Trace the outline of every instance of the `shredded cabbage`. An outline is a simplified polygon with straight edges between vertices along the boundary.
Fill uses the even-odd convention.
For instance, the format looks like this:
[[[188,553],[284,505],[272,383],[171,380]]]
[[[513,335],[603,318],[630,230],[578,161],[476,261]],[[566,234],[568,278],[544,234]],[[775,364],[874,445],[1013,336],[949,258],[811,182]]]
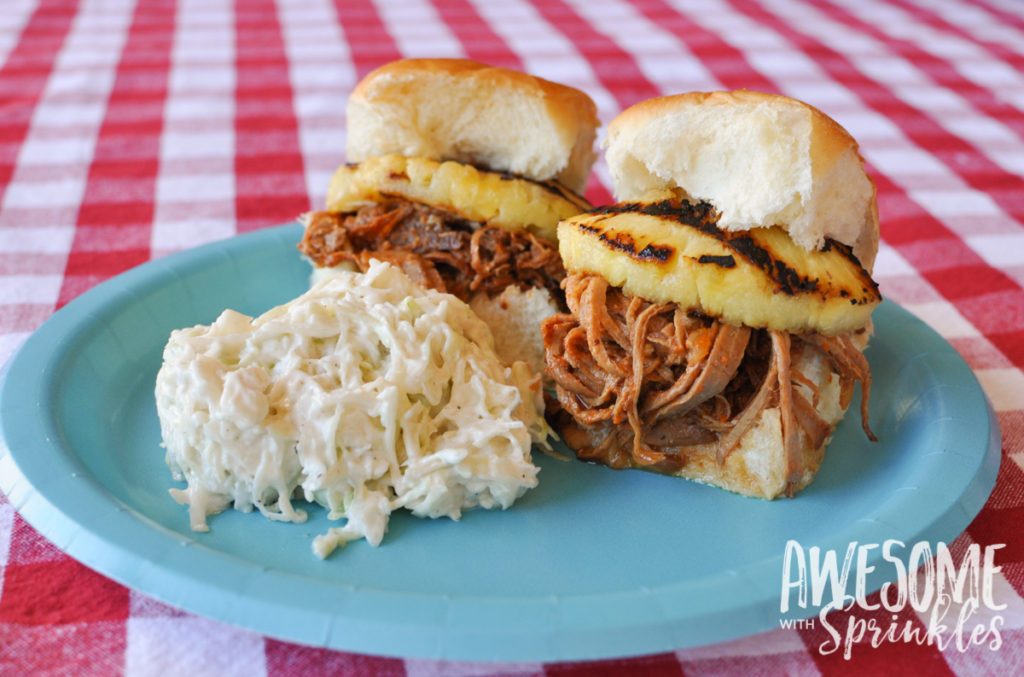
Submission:
[[[315,538],[312,549],[321,558],[349,540],[364,538],[373,545],[381,543],[391,512],[402,507],[418,516],[459,518],[463,509],[508,507],[537,483],[538,469],[531,460],[531,442],[546,444],[551,432],[545,422],[539,378],[522,362],[504,366],[494,353],[491,331],[457,298],[416,286],[399,268],[375,261],[365,274],[340,272],[321,281],[303,295],[254,319],[228,309],[212,324],[172,332],[156,382],[156,401],[168,464],[175,479],[187,482],[186,489],[171,489],[171,496],[188,507],[193,530],[208,531],[206,517],[230,506],[246,512],[255,508],[272,520],[303,522],[307,513],[292,501],[299,498],[326,506],[329,518],[346,522]]]

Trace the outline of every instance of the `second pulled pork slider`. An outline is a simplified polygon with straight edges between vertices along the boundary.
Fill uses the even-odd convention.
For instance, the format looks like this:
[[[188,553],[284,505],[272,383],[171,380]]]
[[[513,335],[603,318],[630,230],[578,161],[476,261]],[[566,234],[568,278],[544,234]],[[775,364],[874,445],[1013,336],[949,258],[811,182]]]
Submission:
[[[598,123],[594,102],[579,90],[520,72],[461,59],[405,59],[388,64],[368,74],[351,93],[347,109],[347,164],[339,168],[329,184],[326,209],[304,216],[306,228],[300,248],[320,271],[343,265],[365,270],[373,258],[396,264],[423,286],[454,294],[469,304],[495,330],[496,348],[504,360],[524,359],[542,373],[543,354],[538,321],[564,307],[560,287],[564,274],[556,243],[557,222],[591,207],[582,196],[595,157],[594,144]]]
[[[862,353],[870,333],[870,314],[882,298],[870,274],[879,240],[876,195],[853,138],[835,121],[811,106],[786,97],[739,91],[685,94],[649,100],[625,110],[609,125],[606,156],[619,203],[567,219],[559,224],[560,251],[568,273],[564,286],[569,312],[550,317],[542,324],[548,372],[555,382],[560,408],[554,426],[580,458],[619,468],[637,468],[699,481],[746,495],[767,498],[791,496],[811,482],[823,458],[825,446],[851,400],[855,383],[861,382],[861,418],[867,437],[874,439],[868,424],[869,367]]]

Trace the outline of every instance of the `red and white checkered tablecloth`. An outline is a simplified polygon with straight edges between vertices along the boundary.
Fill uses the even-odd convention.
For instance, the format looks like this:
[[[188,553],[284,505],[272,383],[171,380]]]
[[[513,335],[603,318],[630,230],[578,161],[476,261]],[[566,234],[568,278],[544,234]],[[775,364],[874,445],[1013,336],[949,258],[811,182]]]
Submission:
[[[692,90],[747,88],[796,96],[828,112],[856,136],[878,187],[883,236],[875,274],[884,295],[925,320],[960,352],[976,374],[996,411],[1003,440],[1001,469],[991,499],[954,546],[1001,544],[994,593],[1003,604],[1000,646],[968,649],[902,642],[858,646],[851,659],[818,651],[821,630],[782,629],[719,645],[614,661],[551,664],[453,663],[367,656],[288,644],[165,606],[85,568],[40,537],[0,495],[0,675],[214,675],[761,674],[1024,674],[1024,72],[1024,2],[1012,0],[142,0],[1,0],[0,5],[0,365],[54,311],[103,279],[165,254],[289,220],[323,201],[330,174],[344,159],[344,108],[349,89],[374,66],[404,56],[464,56],[529,72],[583,89],[593,97],[605,124],[622,108],[650,96]],[[587,193],[595,204],[610,201],[608,174],[599,162]]]

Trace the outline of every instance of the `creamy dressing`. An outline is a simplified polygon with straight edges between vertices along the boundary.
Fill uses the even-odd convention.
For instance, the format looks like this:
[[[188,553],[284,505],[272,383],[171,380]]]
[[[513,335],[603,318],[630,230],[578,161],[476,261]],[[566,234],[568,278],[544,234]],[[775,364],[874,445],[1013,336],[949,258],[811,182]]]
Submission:
[[[346,521],[314,539],[313,550],[321,558],[349,540],[364,538],[375,546],[382,541],[391,511],[404,507],[418,516],[459,518],[463,509],[508,507],[537,483],[538,468],[531,462],[531,443],[545,444],[551,432],[544,420],[540,381],[523,362],[504,366],[494,353],[491,333],[464,303],[452,296],[422,289],[395,267],[375,261],[365,274],[341,272],[317,283],[308,293],[255,319],[227,309],[213,324],[172,332],[156,382],[156,398],[168,467],[186,489],[171,489],[171,496],[188,507],[193,530],[208,531],[207,516],[231,507],[247,512],[255,508],[272,520],[303,522],[307,512],[292,502],[297,498],[327,506],[330,519]]]

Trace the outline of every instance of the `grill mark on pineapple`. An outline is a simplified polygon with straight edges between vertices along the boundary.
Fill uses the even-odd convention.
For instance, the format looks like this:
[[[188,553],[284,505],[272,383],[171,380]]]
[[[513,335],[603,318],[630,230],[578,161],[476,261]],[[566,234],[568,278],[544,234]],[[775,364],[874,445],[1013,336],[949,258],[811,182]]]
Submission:
[[[827,237],[821,250],[827,252],[835,249],[841,255],[855,265],[859,269],[865,273],[864,277],[868,276],[861,263],[853,252],[852,247],[846,244]],[[877,284],[874,289],[877,291]]]
[[[638,250],[637,241],[628,232],[605,230],[593,223],[577,223],[578,228],[583,232],[595,235],[598,239],[612,249],[626,254],[635,259],[644,262],[666,263],[676,251],[670,246],[651,243]]]
[[[712,255],[702,255],[696,260],[701,264],[714,264],[729,269],[734,268],[736,264],[734,257],[731,255],[724,255],[720,256]]]
[[[584,210],[590,209],[591,205],[586,199],[555,180],[540,180],[502,170],[494,170],[483,165],[473,164],[472,166],[480,172],[492,174],[505,181],[520,180],[533,184],[555,195],[575,204]]]
[[[706,202],[690,202],[686,200],[668,199],[650,203],[627,202],[599,207],[587,213],[611,215],[633,212],[670,220],[695,229],[718,240],[765,273],[776,285],[778,291],[790,296],[813,293],[819,290],[819,279],[805,277],[768,249],[762,246],[746,231],[732,232],[723,230],[717,226],[719,216],[713,206]],[[854,264],[860,272],[861,280],[866,283],[862,298],[850,298],[851,305],[872,303],[879,296],[877,284],[863,268],[849,246],[831,239],[827,239],[822,251],[835,250]],[[698,263],[707,263],[704,256],[699,258]]]
[[[776,283],[778,290],[785,294],[792,296],[803,293],[810,293],[817,290],[819,282],[818,278],[810,279],[802,275],[768,249],[757,243],[749,234],[729,233],[725,240],[726,244],[763,271]]]

